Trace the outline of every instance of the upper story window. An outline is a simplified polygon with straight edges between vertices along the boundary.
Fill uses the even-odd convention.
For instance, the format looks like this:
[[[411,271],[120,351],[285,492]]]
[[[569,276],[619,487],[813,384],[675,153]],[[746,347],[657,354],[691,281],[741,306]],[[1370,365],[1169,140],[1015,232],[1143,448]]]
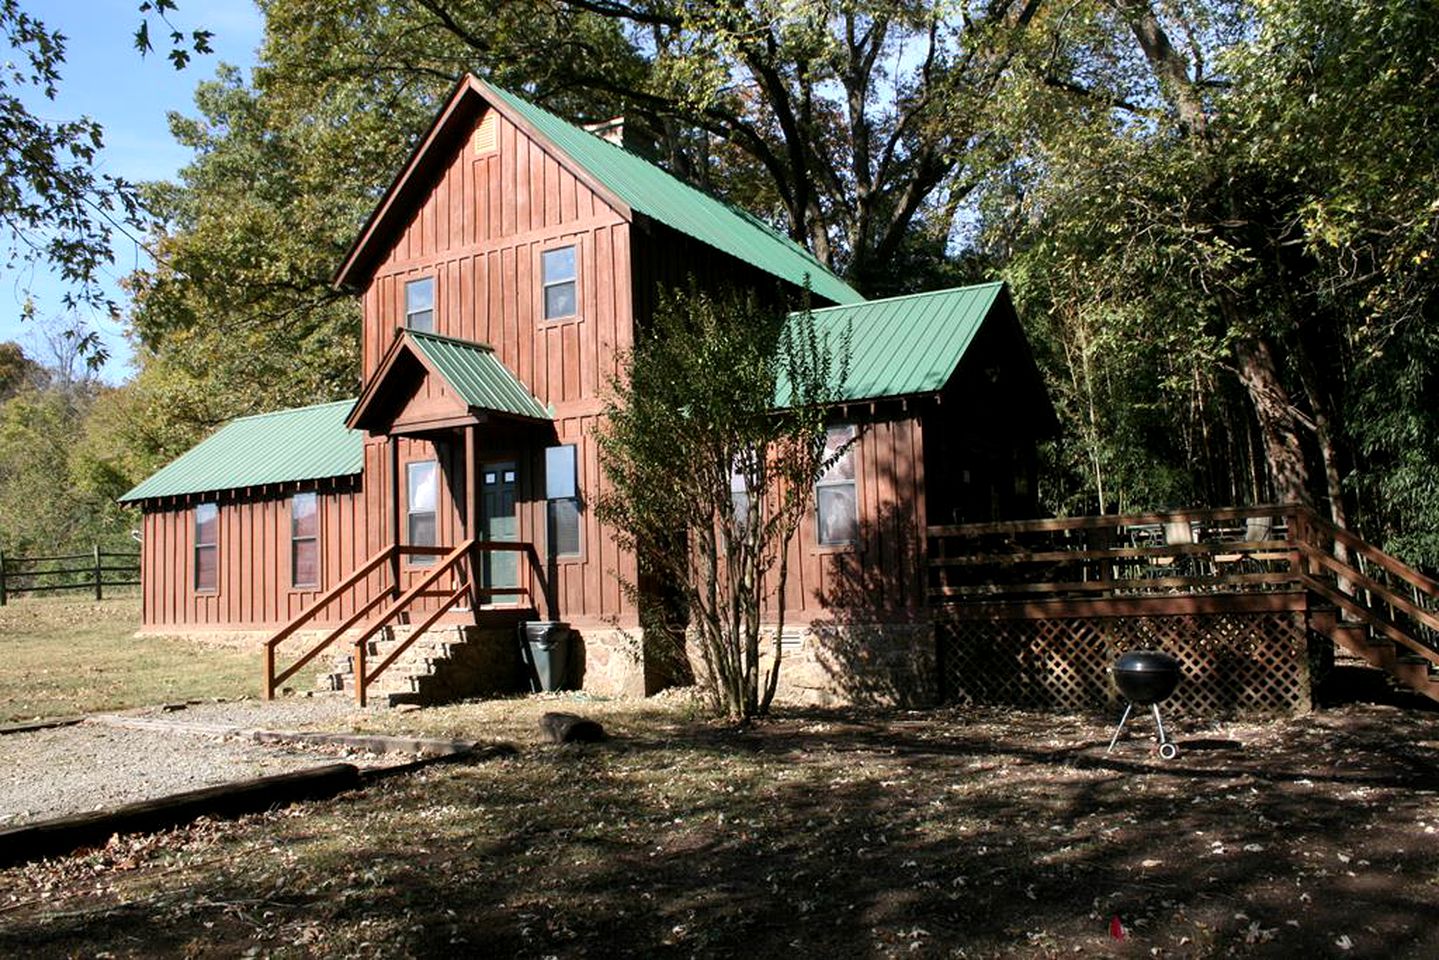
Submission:
[[[320,578],[319,559],[317,494],[313,491],[297,493],[291,498],[291,550],[292,586],[298,588],[314,588],[319,586]]]
[[[218,588],[218,506],[214,503],[202,503],[195,506],[194,514],[195,590],[205,592],[215,592]]]
[[[438,466],[436,461],[431,460],[407,463],[407,524],[408,544],[412,546],[435,546],[437,542],[436,515],[437,500]],[[427,564],[435,562],[432,555],[410,557],[410,562],[414,564]]]
[[[857,507],[855,459],[855,427],[851,425],[835,425],[827,429],[825,455],[827,462],[843,447],[845,451],[830,465],[816,485],[816,509],[818,521],[818,537],[820,545],[835,545],[853,543],[857,538]]]
[[[577,315],[576,248],[570,245],[542,252],[543,314],[545,321]]]
[[[434,332],[434,279],[428,277],[407,282],[405,286],[405,328],[421,332]]]

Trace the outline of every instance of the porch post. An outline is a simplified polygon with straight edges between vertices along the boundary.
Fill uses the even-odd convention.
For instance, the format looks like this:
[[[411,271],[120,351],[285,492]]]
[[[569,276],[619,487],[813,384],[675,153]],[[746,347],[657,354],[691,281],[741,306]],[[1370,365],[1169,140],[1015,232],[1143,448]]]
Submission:
[[[388,464],[390,502],[389,507],[389,539],[392,546],[398,547],[400,542],[401,521],[400,517],[399,466],[399,457],[398,438],[391,436],[386,441]],[[390,560],[391,576],[391,597],[398,599],[400,592],[401,558],[397,548]]]
[[[467,538],[477,542],[481,539],[480,479],[480,467],[476,425],[470,424],[463,427],[464,437],[465,510]],[[481,600],[479,592],[481,586],[481,552],[473,548],[467,561],[470,573],[470,605],[477,618]]]

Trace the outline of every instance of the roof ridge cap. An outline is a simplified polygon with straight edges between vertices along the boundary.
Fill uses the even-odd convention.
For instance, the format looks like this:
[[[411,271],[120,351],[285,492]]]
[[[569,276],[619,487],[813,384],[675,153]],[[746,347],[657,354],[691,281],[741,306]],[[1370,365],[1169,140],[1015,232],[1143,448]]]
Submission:
[[[321,403],[304,405],[235,416],[223,421],[222,426],[237,422],[271,417],[332,406],[347,405],[353,405],[355,398],[327,401]]]
[[[478,348],[493,354],[495,350],[491,344],[432,332],[414,330],[406,328],[405,333],[412,337],[421,337],[445,341]]]
[[[811,314],[841,310],[850,310],[910,299],[976,290],[1003,285],[1005,280],[986,281],[986,282],[898,295],[877,299],[869,299],[850,304],[841,304],[810,309]]]

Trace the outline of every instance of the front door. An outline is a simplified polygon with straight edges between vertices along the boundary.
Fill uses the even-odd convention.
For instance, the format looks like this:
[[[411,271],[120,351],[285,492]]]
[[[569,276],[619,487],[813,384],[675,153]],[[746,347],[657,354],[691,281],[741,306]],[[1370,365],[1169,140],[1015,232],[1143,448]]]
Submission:
[[[484,539],[491,541],[515,541],[519,540],[516,504],[516,464],[512,461],[484,464],[481,469],[481,502]],[[518,586],[518,555],[509,551],[483,553],[483,586],[489,588]],[[513,603],[518,597],[514,594],[500,594],[489,597],[489,603]]]

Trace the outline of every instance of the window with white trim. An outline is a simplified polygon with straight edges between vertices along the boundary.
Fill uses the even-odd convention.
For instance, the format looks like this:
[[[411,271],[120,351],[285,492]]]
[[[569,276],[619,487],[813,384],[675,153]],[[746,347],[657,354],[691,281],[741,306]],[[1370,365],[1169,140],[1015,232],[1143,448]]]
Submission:
[[[855,444],[851,442],[855,438],[856,430],[853,425],[837,425],[827,428],[824,460],[830,461],[842,447],[845,451],[835,459],[821,477],[815,488],[818,529],[818,542],[822,545],[837,545],[854,543],[857,538],[857,495],[855,463]]]
[[[439,471],[437,460],[411,462],[406,465],[407,529],[407,544],[411,546],[435,546],[437,542],[437,492]],[[433,555],[410,556],[410,562],[417,565],[432,564],[435,560]]]
[[[546,321],[575,316],[577,312],[577,280],[576,249],[573,245],[542,251],[543,316]]]
[[[196,505],[194,512],[194,586],[198,592],[215,592],[218,588],[218,506],[214,503],[202,503]]]
[[[582,553],[581,534],[581,516],[577,477],[577,447],[571,444],[546,448],[545,476],[547,507],[547,532],[551,555],[555,557],[577,557]]]
[[[320,582],[318,502],[317,494],[312,491],[295,493],[290,499],[291,525],[291,554],[292,588],[317,588]]]
[[[421,332],[434,332],[434,280],[430,277],[410,281],[405,284],[405,328]]]

